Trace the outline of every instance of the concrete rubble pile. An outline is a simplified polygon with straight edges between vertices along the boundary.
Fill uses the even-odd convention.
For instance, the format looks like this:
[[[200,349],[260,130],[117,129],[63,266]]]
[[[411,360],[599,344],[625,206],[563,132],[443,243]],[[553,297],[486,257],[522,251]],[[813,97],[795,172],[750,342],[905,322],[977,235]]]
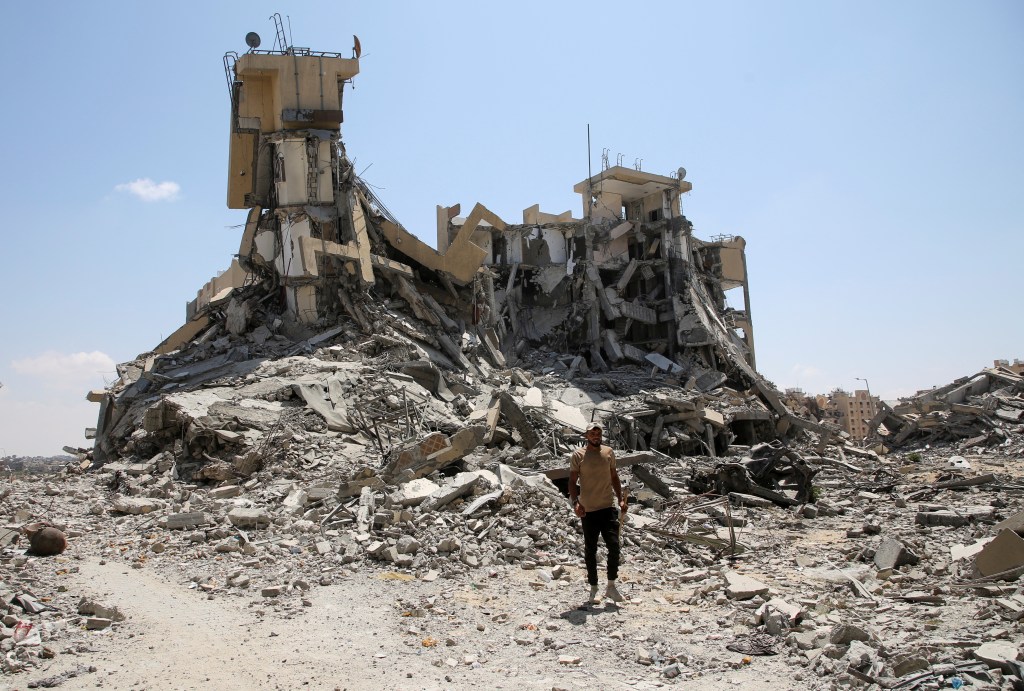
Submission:
[[[446,619],[437,591],[499,578],[512,589],[519,574],[538,595],[533,622],[488,609],[477,630],[498,629],[507,647],[562,666],[579,664],[581,651],[605,651],[662,681],[689,680],[771,656],[809,689],[823,685],[940,688],[955,678],[975,688],[1020,688],[1024,593],[1022,378],[994,369],[882,411],[873,423],[883,446],[861,449],[835,428],[794,415],[756,369],[742,238],[696,239],[679,205],[686,171],[668,177],[610,166],[573,188],[583,197],[583,219],[526,208],[522,224],[509,224],[478,203],[465,219],[456,207],[438,207],[438,251],[408,233],[354,173],[338,130],[342,88],[358,70],[358,60],[318,53],[308,75],[303,54],[255,50],[236,58],[231,72],[232,139],[229,207],[250,209],[237,260],[188,304],[186,324],[154,350],[118,367],[119,381],[89,397],[100,405],[95,445],[55,479],[15,483],[3,496],[2,519],[11,529],[45,520],[68,536],[67,554],[35,556],[10,539],[4,545],[0,641],[7,673],[38,666],[57,653],[47,640],[119,627],[121,603],[81,602],[60,589],[47,559],[69,564],[84,553],[175,574],[205,596],[242,595],[273,603],[290,616],[316,604],[316,594],[365,573],[399,574],[411,581],[400,605],[440,631]],[[623,527],[625,612],[644,622],[634,631],[616,607],[615,630],[592,626],[565,602],[582,592],[582,534],[565,497],[568,456],[591,421],[602,422],[632,503]],[[325,73],[338,82],[336,110],[323,105]],[[742,287],[745,310],[730,309],[725,294]],[[557,633],[566,621],[584,634]],[[258,87],[263,109],[250,111]],[[30,644],[16,627],[37,632]],[[931,442],[923,451],[895,451]]]
[[[894,408],[884,404],[869,425],[870,434],[876,435],[886,447],[895,449],[938,442],[966,440],[963,448],[989,447],[1003,443],[1013,435],[1020,435],[1024,430],[1024,378],[1005,367],[988,368],[973,376],[959,379],[945,386],[921,392],[914,396],[903,399]]]
[[[14,483],[5,498],[5,524],[28,524],[47,518],[67,534],[71,556],[41,557],[11,545],[3,552],[4,649],[11,669],[32,669],[69,646],[87,648],[89,635],[122,626],[111,610],[131,608],[127,601],[80,603],[80,593],[60,591],[48,560],[59,559],[65,572],[86,554],[165,573],[207,597],[244,596],[272,604],[280,617],[297,615],[364,573],[409,577],[397,609],[417,615],[415,630],[444,641],[448,617],[439,595],[493,583],[498,593],[526,586],[538,595],[515,594],[512,601],[535,600],[530,629],[512,604],[487,606],[468,623],[506,634],[510,654],[528,652],[552,660],[594,655],[588,640],[662,680],[700,678],[733,665],[764,664],[811,689],[876,685],[883,688],[944,688],[957,678],[969,688],[1019,688],[1024,627],[1024,481],[1020,445],[1008,444],[960,455],[950,446],[884,456],[843,444],[830,444],[821,455],[804,446],[798,457],[814,470],[812,497],[796,501],[796,489],[776,489],[793,503],[723,488],[723,493],[693,494],[692,479],[732,463],[755,475],[771,461],[793,463],[784,447],[733,447],[734,456],[655,457],[652,451],[621,452],[632,506],[624,524],[623,588],[628,600],[612,610],[616,627],[639,627],[632,635],[605,628],[559,632],[559,626],[580,627],[593,612],[570,607],[583,591],[580,527],[558,487],[562,471],[533,472],[501,462],[487,446],[467,453],[456,466],[432,470],[427,445],[405,446],[384,468],[342,472],[343,437],[291,428],[273,460],[243,480],[174,480],[172,464],[116,462],[86,473],[76,464],[47,481]],[[16,626],[24,621],[42,637],[20,646]]]

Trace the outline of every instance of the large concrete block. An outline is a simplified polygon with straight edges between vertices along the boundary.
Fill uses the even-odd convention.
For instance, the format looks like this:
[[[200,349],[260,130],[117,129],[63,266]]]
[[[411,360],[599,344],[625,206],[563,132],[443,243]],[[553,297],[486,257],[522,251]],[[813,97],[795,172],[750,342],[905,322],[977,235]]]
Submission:
[[[911,551],[901,542],[893,538],[885,538],[876,550],[874,561],[877,568],[881,570],[886,569],[892,569],[902,565],[911,564],[916,564],[919,560],[918,556]]]
[[[233,526],[245,528],[257,528],[263,526],[269,526],[272,520],[271,514],[264,508],[234,508],[228,514],[228,518]]]

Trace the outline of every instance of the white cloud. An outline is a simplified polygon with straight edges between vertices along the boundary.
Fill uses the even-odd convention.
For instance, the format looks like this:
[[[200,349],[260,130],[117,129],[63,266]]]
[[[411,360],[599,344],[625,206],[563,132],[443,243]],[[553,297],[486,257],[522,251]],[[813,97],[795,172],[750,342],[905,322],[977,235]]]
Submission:
[[[127,192],[146,202],[173,201],[177,199],[180,191],[180,185],[172,181],[166,181],[157,183],[148,178],[142,178],[129,182],[116,185],[115,190],[119,192]]]
[[[34,378],[35,380],[52,388],[80,390],[84,397],[84,390],[89,387],[102,385],[104,374],[109,379],[114,377],[115,363],[110,356],[100,351],[82,352],[66,354],[50,350],[33,357],[12,361],[10,366],[16,373]]]

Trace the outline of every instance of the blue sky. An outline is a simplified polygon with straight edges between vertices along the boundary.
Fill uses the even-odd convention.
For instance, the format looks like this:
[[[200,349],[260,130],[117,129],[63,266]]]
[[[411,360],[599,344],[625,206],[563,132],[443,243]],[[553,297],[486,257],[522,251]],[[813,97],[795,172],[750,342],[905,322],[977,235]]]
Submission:
[[[84,445],[82,429],[94,424],[98,406],[84,402],[84,392],[114,378],[113,365],[150,349],[184,322],[184,304],[237,253],[244,212],[225,208],[229,106],[221,59],[226,50],[245,51],[245,32],[257,30],[268,48],[273,43],[272,11],[289,16],[295,46],[348,53],[355,33],[363,44],[362,72],[346,96],[344,138],[358,169],[407,228],[434,242],[434,205],[481,202],[512,223],[535,202],[545,211],[582,213],[571,186],[587,176],[586,127],[591,127],[593,169],[599,170],[601,149],[663,175],[683,165],[694,187],[682,204],[699,237],[733,233],[746,237],[759,370],[781,387],[854,389],[865,376],[874,393],[891,398],[974,373],[997,358],[1024,357],[1024,329],[1019,290],[1024,245],[1024,4],[1017,2],[868,2],[652,2],[628,7],[620,3],[298,3],[291,8],[265,3],[20,3],[6,8],[8,66],[0,122],[7,137],[0,180],[5,205],[0,364],[0,453],[51,454],[65,444]]]

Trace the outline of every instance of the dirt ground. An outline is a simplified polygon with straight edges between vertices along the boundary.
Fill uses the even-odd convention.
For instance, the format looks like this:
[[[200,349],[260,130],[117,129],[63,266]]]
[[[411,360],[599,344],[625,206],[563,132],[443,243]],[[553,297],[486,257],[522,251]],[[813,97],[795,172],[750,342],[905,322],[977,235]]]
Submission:
[[[629,599],[620,605],[585,606],[582,576],[572,584],[534,582],[529,571],[509,569],[477,582],[426,582],[390,571],[356,572],[326,587],[312,585],[307,592],[297,588],[277,598],[262,598],[257,594],[203,593],[193,583],[124,562],[77,555],[73,546],[64,555],[47,561],[55,579],[68,593],[117,605],[127,619],[104,631],[73,631],[53,659],[44,661],[37,670],[3,679],[4,688],[19,689],[60,681],[60,688],[165,689],[650,689],[667,685],[659,664],[637,665],[637,651],[664,642],[690,663],[682,673],[708,689],[813,689],[817,680],[802,679],[801,668],[786,664],[786,656],[748,657],[724,649],[730,628],[719,623],[712,609],[678,604],[683,593],[648,590],[625,570],[621,581]]]

